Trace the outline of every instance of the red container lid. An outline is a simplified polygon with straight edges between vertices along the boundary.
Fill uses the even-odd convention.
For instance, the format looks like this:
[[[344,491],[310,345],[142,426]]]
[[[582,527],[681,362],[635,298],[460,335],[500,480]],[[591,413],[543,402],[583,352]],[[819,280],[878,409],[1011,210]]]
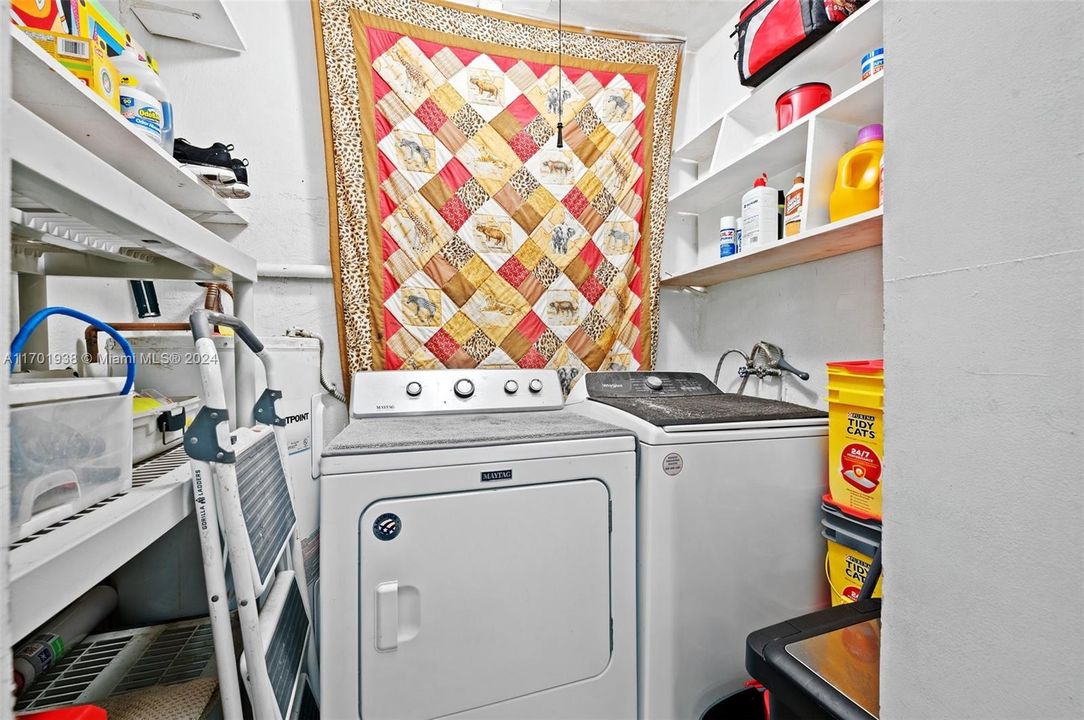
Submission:
[[[103,709],[92,705],[83,705],[72,707],[48,710],[44,711],[17,715],[15,720],[108,720],[107,712]]]
[[[858,510],[840,503],[832,498],[830,493],[827,493],[821,498],[824,503],[838,510],[845,515],[861,521],[872,521],[879,525],[882,521],[881,516]]]
[[[883,373],[884,363],[883,359],[877,359],[873,360],[843,361],[826,363],[828,367],[832,367],[844,369],[856,373],[866,373],[870,374]]]
[[[826,90],[831,94],[831,87],[829,84],[822,82],[807,82],[793,87],[781,94],[776,101],[776,105],[792,94],[807,88],[820,88]]]

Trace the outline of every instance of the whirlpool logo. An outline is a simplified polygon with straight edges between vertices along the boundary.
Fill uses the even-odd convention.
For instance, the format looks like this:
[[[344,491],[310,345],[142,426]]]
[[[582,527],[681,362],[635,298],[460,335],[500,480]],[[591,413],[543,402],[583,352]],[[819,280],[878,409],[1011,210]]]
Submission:
[[[513,473],[511,469],[502,469],[504,470],[486,471],[481,472],[481,481],[484,482],[507,481],[512,479]]]

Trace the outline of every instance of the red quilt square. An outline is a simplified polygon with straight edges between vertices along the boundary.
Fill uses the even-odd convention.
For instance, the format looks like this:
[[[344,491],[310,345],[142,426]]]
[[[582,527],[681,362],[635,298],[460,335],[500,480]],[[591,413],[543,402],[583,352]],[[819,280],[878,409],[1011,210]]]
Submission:
[[[441,216],[448,224],[452,229],[457,231],[466,223],[470,216],[470,212],[459,196],[452,196],[438,211]]]
[[[518,120],[522,126],[526,126],[540,114],[537,109],[529,100],[526,95],[521,95],[506,107],[506,112],[508,112]]]
[[[514,287],[518,287],[531,273],[516,257],[512,257],[498,270],[498,274]]]
[[[540,369],[545,367],[547,363],[546,358],[541,355],[536,348],[531,347],[529,351],[518,361],[518,365],[522,368],[529,368]]]
[[[453,157],[440,171],[438,175],[450,188],[454,192],[464,185],[467,181],[473,177],[470,171],[457,159]]]
[[[429,351],[443,363],[447,363],[450,358],[459,350],[459,346],[453,338],[446,332],[444,328],[440,328],[425,344]]]
[[[530,343],[534,343],[546,328],[544,322],[532,310],[519,323],[516,328],[521,335]]]
[[[603,259],[603,255],[593,241],[588,241],[578,257],[594,271]]]
[[[397,370],[402,366],[404,361],[395,353],[391,350],[387,348],[385,355],[385,370]]]
[[[530,134],[525,130],[521,130],[509,141],[509,145],[523,163],[525,163],[538,152],[539,148]]]
[[[605,289],[595,276],[591,275],[579,288],[580,292],[593,306],[599,298],[604,293]]]
[[[570,191],[561,201],[573,216],[578,217],[590,203],[577,186]]]
[[[431,98],[427,98],[418,108],[415,113],[418,119],[429,129],[431,133],[436,134],[440,129],[448,120],[447,116]]]

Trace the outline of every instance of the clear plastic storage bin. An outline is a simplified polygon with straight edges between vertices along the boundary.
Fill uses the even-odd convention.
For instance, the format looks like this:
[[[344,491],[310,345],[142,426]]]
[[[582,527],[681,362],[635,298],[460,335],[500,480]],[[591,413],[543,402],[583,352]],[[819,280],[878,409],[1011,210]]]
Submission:
[[[26,537],[49,525],[69,517],[109,496],[130,488],[132,484],[132,395],[117,395],[123,379],[20,379],[16,376],[11,389],[11,443],[10,542]]]

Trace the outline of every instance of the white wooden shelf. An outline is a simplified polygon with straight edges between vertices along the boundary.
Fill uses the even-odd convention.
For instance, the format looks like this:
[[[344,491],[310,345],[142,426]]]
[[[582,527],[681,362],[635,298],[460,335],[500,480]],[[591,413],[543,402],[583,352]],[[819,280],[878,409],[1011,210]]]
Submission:
[[[847,253],[881,244],[883,209],[878,209],[815,228],[784,239],[757,251],[735,255],[662,280],[662,286],[695,286],[704,287]]]
[[[132,0],[131,5],[132,11],[152,34],[239,52],[246,50],[245,44],[225,5],[219,0]]]
[[[18,230],[35,229],[29,218],[37,218],[42,237],[38,248],[16,242],[12,268],[18,272],[58,275],[152,278],[244,280],[256,281],[256,260],[175,209],[86,148],[16,102],[10,102],[4,131],[11,142],[13,207],[21,213],[13,218],[22,224]],[[95,239],[96,244],[85,242],[86,252],[76,252],[80,234],[84,240]],[[101,238],[110,236],[116,239],[112,246]],[[67,246],[59,249],[57,240],[66,240]],[[115,251],[112,259],[108,258],[110,248]]]
[[[805,162],[810,125],[818,116],[840,122],[866,123],[880,122],[883,116],[883,72],[854,86],[772,136],[765,142],[752,148],[717,170],[700,179],[687,188],[674,194],[669,201],[669,209],[678,213],[698,214],[718,205],[721,200],[742,194],[752,187],[752,181],[762,172],[768,173],[770,178],[782,171]],[[864,121],[856,120],[863,117],[869,119]]]
[[[182,447],[141,464],[133,472],[133,489],[112,497],[14,544],[9,550],[10,638],[23,638],[151,544],[191,513],[193,505],[188,460]]]
[[[192,173],[185,169],[159,146],[131,129],[130,123],[44,51],[23,31],[11,25],[12,99],[125,175],[137,184],[184,214],[202,223],[247,224],[239,203],[221,197]]]
[[[710,160],[718,144],[724,120],[729,117],[762,128],[761,132],[771,129],[775,121],[774,101],[785,91],[805,82],[829,82],[835,91],[848,88],[860,80],[860,60],[864,53],[883,44],[883,0],[871,0],[850,17],[788,63],[776,73],[734,103],[704,128],[678,144],[674,152],[674,159],[703,163]]]

